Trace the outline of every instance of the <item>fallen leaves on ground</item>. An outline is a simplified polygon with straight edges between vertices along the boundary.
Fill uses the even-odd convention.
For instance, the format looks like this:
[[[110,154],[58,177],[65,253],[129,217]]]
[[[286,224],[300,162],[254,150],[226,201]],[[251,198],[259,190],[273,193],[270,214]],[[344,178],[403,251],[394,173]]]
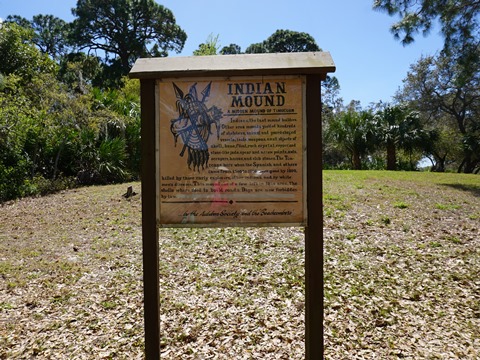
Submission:
[[[479,186],[454,186],[416,181],[412,178],[398,179],[366,173],[361,176],[338,172],[324,172],[324,342],[326,359],[475,359],[480,357],[480,215]],[[29,198],[0,205],[0,359],[142,359],[144,343],[140,195],[124,199],[125,185],[76,189],[42,198]],[[304,245],[303,228],[270,228],[160,229],[161,349],[163,359],[304,359]],[[139,193],[139,183],[130,184]]]

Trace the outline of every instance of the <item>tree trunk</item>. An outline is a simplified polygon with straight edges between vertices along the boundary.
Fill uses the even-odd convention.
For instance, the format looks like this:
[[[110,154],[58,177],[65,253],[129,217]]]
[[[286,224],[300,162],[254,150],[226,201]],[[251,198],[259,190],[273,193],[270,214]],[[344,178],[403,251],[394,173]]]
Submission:
[[[462,162],[459,167],[457,172],[460,173],[462,172],[462,167],[463,169],[463,173],[469,173],[467,174],[473,173],[474,169],[475,171],[476,162],[471,160],[471,154],[467,154],[464,158]]]
[[[445,170],[446,156],[448,155],[441,156],[437,154],[434,155],[435,161],[435,163],[431,170],[434,172],[445,172],[446,168]]]
[[[354,151],[353,154],[353,169],[356,170],[361,170],[361,161],[360,154],[356,151]]]
[[[35,144],[32,159],[31,174],[31,178],[33,179],[35,175],[37,166],[38,152],[38,142],[35,142]]]
[[[53,180],[56,180],[58,171],[58,165],[60,157],[61,154],[65,144],[65,141],[63,141],[59,147],[59,149],[56,155],[56,156],[54,164]]]
[[[387,152],[387,170],[396,170],[396,149],[394,141],[388,139],[386,148]]]
[[[120,61],[121,59],[122,70],[122,74],[125,75],[130,71],[129,55],[129,51],[127,50],[121,49],[119,53]]]
[[[473,172],[475,168],[475,162],[470,159],[467,160],[464,167],[464,173],[468,173],[469,174],[473,173]]]
[[[445,158],[441,158],[443,159],[439,159],[439,162],[437,164],[436,170],[434,171],[439,172],[445,172]]]

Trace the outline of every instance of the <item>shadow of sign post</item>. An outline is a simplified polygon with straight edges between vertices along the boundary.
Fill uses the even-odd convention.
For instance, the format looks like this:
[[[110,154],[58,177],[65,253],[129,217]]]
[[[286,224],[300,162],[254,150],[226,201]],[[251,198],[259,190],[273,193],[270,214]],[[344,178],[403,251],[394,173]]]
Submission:
[[[330,54],[325,52],[305,53],[257,54],[138,59],[129,75],[141,80],[142,226],[144,288],[145,352],[147,359],[160,359],[159,271],[158,227],[293,226],[305,227],[305,359],[316,360],[323,358],[323,252],[321,106],[320,84],[335,67]]]

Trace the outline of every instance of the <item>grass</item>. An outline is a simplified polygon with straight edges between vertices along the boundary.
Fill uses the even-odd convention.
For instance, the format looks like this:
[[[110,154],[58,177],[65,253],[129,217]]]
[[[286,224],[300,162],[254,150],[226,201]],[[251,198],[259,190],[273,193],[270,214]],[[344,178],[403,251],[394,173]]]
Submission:
[[[441,204],[437,203],[436,205],[435,203],[435,207],[440,210],[447,210],[452,211],[457,210],[461,208],[461,205],[451,204]]]
[[[401,202],[397,202],[392,205],[396,208],[402,209],[405,209],[409,207],[409,205],[404,202],[400,201]]]

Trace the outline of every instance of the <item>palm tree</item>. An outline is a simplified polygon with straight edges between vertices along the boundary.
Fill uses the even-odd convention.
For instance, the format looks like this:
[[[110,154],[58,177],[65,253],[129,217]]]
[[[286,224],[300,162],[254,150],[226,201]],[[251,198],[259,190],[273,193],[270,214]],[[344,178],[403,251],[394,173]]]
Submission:
[[[427,134],[423,129],[420,120],[419,113],[415,111],[411,111],[406,107],[402,105],[398,105],[382,104],[380,108],[375,115],[374,120],[377,136],[377,141],[385,147],[387,155],[387,170],[396,170],[397,166],[397,150],[401,148],[411,153],[416,148],[420,148],[427,139]]]
[[[344,112],[343,112],[333,118],[328,129],[327,138],[328,138],[336,142],[344,151],[348,152],[354,170],[360,170],[362,167],[362,157],[364,157],[373,146],[374,133],[372,123],[372,114],[368,111],[357,111],[351,108]]]

